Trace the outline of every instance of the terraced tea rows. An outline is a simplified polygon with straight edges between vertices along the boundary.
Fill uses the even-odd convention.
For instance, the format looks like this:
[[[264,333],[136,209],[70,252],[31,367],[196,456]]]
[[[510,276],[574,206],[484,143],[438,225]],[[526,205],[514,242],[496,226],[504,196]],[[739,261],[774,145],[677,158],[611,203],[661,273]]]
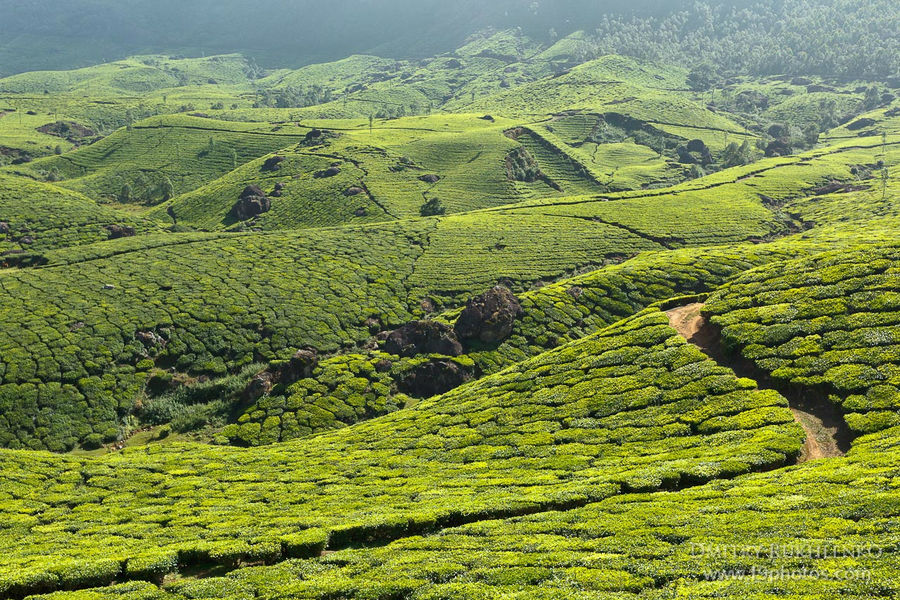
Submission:
[[[90,598],[108,600],[133,594],[137,597],[164,600],[199,598],[289,597],[319,599],[336,596],[355,599],[405,596],[433,599],[485,598],[490,599],[548,598],[574,600],[602,597],[647,600],[669,596],[699,598],[762,598],[775,595],[793,600],[812,598],[869,600],[898,594],[898,560],[893,525],[899,515],[896,488],[880,485],[898,474],[899,429],[860,439],[849,457],[723,481],[684,491],[618,496],[577,509],[467,525],[428,536],[411,536],[383,547],[346,550],[318,559],[241,569],[223,577],[175,580],[162,590],[150,584],[137,582],[99,590]],[[77,595],[61,593],[49,597],[67,600]]]
[[[746,167],[681,186],[667,193],[644,193],[644,197],[609,202],[588,198],[555,200],[422,222],[234,240],[196,237],[155,239],[145,247],[140,239],[64,254],[49,252],[42,260],[63,264],[52,269],[10,274],[1,282],[13,301],[6,304],[3,387],[15,409],[4,444],[63,450],[79,442],[113,439],[130,427],[127,418],[155,368],[175,368],[192,376],[220,376],[260,359],[267,360],[308,344],[327,352],[362,342],[370,334],[366,321],[375,316],[386,329],[412,316],[421,300],[428,297],[438,306],[455,304],[507,277],[519,292],[531,285],[647,251],[671,247],[761,239],[790,231],[792,224],[763,206],[757,195],[761,189],[782,198],[848,169],[846,162],[871,152],[867,147],[852,147],[795,159],[779,159],[757,169]],[[302,268],[314,274],[324,255],[348,268],[325,268],[333,283],[301,281],[281,275]],[[370,298],[329,326],[316,321],[357,294]],[[137,289],[159,308],[136,313],[131,299]],[[46,414],[61,403],[71,407],[64,417],[60,411],[49,421],[34,422],[35,414]],[[118,316],[106,328],[93,325],[108,308],[115,305]],[[297,298],[316,297],[320,314],[298,304]],[[136,338],[152,334],[169,341],[147,347]],[[392,246],[409,246],[411,238],[417,244],[398,260]],[[57,298],[63,281],[69,293],[64,307]],[[785,178],[796,171],[807,178],[792,184]],[[178,240],[190,242],[193,251],[186,257]],[[365,276],[359,273],[356,260],[374,271]],[[44,306],[46,314],[34,315],[31,306]],[[89,414],[76,403],[85,401],[92,408]],[[380,249],[381,255],[371,255],[367,244]],[[187,310],[199,302],[207,307]],[[210,276],[197,280],[198,271]]]
[[[153,226],[97,204],[84,196],[52,185],[36,182],[25,178],[0,175],[0,229],[0,254],[11,252],[38,252],[99,242],[115,237],[117,230],[121,234],[153,231]],[[130,233],[124,228],[131,228]]]
[[[3,445],[65,450],[80,441],[114,440],[157,367],[213,376],[300,345],[311,344],[325,351],[335,350],[369,334],[364,322],[374,315],[390,326],[409,318],[404,282],[418,254],[427,225],[397,226],[392,237],[362,230],[354,234],[352,245],[326,234],[208,239],[200,242],[189,236],[184,245],[172,242],[142,252],[113,250],[109,258],[26,272],[6,272],[0,279],[5,301],[0,309],[7,331],[2,344]],[[303,279],[288,275],[303,270]]]
[[[0,78],[0,551],[0,598],[62,600],[314,599],[319,600],[661,600],[665,598],[889,598],[900,595],[896,530],[900,517],[900,243],[900,110],[894,89],[890,2],[864,10],[865,27],[826,11],[834,22],[814,25],[848,57],[789,56],[800,45],[788,27],[764,53],[748,42],[780,3],[732,12],[700,4],[663,22],[603,20],[600,29],[531,39],[520,29],[491,29],[469,37],[457,51],[419,60],[356,56],[325,64],[266,71],[238,54],[197,59],[142,55],[84,69]],[[797,416],[806,407],[828,410],[842,436],[833,451],[811,456],[809,424]],[[681,67],[604,53],[614,48],[647,57],[680,57]],[[884,81],[850,82],[845,77],[852,62]],[[702,336],[668,319],[689,307]],[[533,3],[526,19],[549,24],[550,3]],[[442,344],[415,343],[416,329],[440,332]],[[74,40],[98,10],[95,5],[73,22]],[[290,11],[260,12],[280,32]],[[333,44],[368,45],[337,28]],[[306,15],[328,32],[327,10]],[[453,18],[436,26],[464,39]]]
[[[131,131],[121,130],[93,145],[65,155],[38,160],[17,170],[39,177],[54,173],[59,185],[82,193],[97,200],[114,200],[124,203],[156,204],[177,194],[190,191],[223,175],[244,163],[303,140],[309,130],[294,126],[287,132],[275,130],[278,126],[236,124],[189,116],[168,116],[149,119],[134,125]],[[126,185],[131,193],[124,192]]]
[[[819,389],[845,410],[848,426],[859,432],[874,432],[900,424],[900,371],[898,355],[900,280],[897,264],[900,251],[895,243],[882,247],[829,253],[768,269],[764,267],[739,279],[711,298],[706,308],[714,323],[722,327],[724,340],[775,378],[800,386]]]
[[[338,548],[368,539],[390,539],[452,523],[584,504],[625,491],[676,487],[786,464],[800,449],[802,434],[779,395],[755,390],[755,384],[719,367],[674,333],[663,312],[650,311],[588,338],[546,354],[411,409],[304,442],[251,450],[175,445],[128,451],[102,459],[81,461],[35,453],[8,451],[0,453],[5,480],[4,528],[0,540],[8,558],[0,577],[5,591],[105,584],[121,575],[147,578],[202,559],[225,565],[240,560],[274,560],[320,546],[327,536],[329,547]],[[202,487],[202,503],[192,494]]]
[[[474,375],[491,374],[534,356],[583,337],[632,315],[657,302],[681,296],[708,292],[749,268],[826,248],[813,243],[789,244],[647,253],[620,265],[614,265],[522,294],[520,300],[524,313],[516,323],[509,339],[493,346],[471,341],[465,355],[457,358],[443,357],[438,359],[475,367]],[[303,437],[320,431],[348,425],[401,408],[410,402],[410,397],[398,390],[399,383],[420,364],[435,357],[400,358],[378,350],[362,354],[355,352],[327,359],[307,378],[285,391],[266,396],[248,407],[234,425],[226,428],[223,434],[229,441],[241,445],[261,445]],[[437,316],[437,320],[452,324],[456,319],[458,310]]]

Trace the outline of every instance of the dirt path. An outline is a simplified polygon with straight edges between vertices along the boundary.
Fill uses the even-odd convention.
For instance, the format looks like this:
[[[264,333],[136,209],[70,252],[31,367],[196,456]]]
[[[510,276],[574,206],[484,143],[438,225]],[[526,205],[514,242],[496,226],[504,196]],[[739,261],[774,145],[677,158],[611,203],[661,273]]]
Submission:
[[[695,345],[719,364],[733,369],[738,376],[751,378],[757,381],[761,389],[774,389],[787,398],[795,421],[801,425],[808,437],[797,462],[807,461],[844,456],[852,438],[839,410],[829,399],[811,391],[804,391],[772,381],[767,375],[756,368],[750,361],[729,355],[722,346],[720,332],[702,314],[703,304],[697,303],[670,310],[666,313],[673,328],[689,342]]]

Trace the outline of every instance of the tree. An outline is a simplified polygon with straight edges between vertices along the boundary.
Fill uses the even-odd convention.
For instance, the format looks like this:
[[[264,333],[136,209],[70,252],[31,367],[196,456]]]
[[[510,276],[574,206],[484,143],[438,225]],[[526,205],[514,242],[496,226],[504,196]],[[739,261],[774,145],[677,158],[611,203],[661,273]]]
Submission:
[[[167,201],[174,197],[175,193],[174,187],[171,181],[168,176],[164,176],[160,187],[162,194],[163,202]]]
[[[864,111],[870,111],[878,107],[881,103],[881,95],[876,87],[873,86],[866,89],[863,104]]]
[[[742,144],[738,145],[735,141],[728,144],[723,152],[722,159],[722,165],[726,168],[745,165],[750,163],[752,159],[753,148],[749,140],[745,140]]]
[[[133,191],[131,185],[126,183],[122,188],[119,194],[118,201],[124,203],[129,203],[133,201]]]
[[[446,209],[442,202],[439,198],[435,197],[427,200],[420,209],[420,213],[422,217],[438,216],[446,214]]]
[[[803,133],[804,141],[807,147],[813,147],[818,144],[820,134],[818,126],[814,123],[811,123],[804,128]]]
[[[717,77],[716,69],[711,63],[701,63],[693,68],[689,73],[687,81],[691,90],[698,92],[704,92],[711,89]]]

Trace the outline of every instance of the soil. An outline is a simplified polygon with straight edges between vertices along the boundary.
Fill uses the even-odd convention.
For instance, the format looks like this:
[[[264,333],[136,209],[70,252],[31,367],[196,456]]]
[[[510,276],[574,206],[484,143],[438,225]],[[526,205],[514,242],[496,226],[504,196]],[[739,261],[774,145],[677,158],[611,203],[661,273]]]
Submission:
[[[748,360],[730,355],[722,345],[720,330],[702,314],[703,304],[696,303],[666,311],[671,325],[683,337],[721,365],[732,368],[739,377],[748,377],[757,381],[761,389],[774,389],[787,398],[795,421],[801,425],[807,434],[806,442],[799,458],[800,463],[814,460],[844,456],[852,440],[852,435],[838,408],[820,390],[805,390],[773,381]]]

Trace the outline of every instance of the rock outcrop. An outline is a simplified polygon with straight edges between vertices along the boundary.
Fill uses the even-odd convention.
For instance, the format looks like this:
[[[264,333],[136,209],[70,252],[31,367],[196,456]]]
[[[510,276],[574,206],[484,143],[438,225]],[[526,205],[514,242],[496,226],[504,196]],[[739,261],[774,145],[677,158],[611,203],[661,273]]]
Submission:
[[[318,354],[313,350],[305,349],[299,351],[286,363],[279,369],[278,376],[278,381],[283,385],[290,385],[298,381],[311,377],[318,364]]]
[[[449,360],[432,360],[415,367],[397,382],[398,389],[411,396],[421,398],[426,398],[445,393],[462,385],[474,379],[474,369]]]
[[[132,237],[136,235],[136,231],[133,227],[116,224],[106,226],[110,240]]]
[[[232,215],[239,221],[245,221],[259,215],[269,211],[271,208],[271,201],[262,190],[262,189],[255,185],[248,185],[241,194],[240,198],[231,211]]]
[[[454,330],[459,340],[476,340],[486,343],[497,343],[505,340],[511,335],[516,321],[524,312],[517,298],[507,287],[498,286],[485,293],[469,300],[466,307],[462,312],[455,324]]]
[[[280,170],[282,164],[286,159],[282,156],[273,156],[266,160],[263,165],[261,171],[268,172]]]
[[[463,352],[463,348],[453,330],[449,326],[433,321],[414,321],[388,334],[384,347],[387,353],[403,357],[410,357],[425,354],[438,354],[448,356],[460,356]]]

